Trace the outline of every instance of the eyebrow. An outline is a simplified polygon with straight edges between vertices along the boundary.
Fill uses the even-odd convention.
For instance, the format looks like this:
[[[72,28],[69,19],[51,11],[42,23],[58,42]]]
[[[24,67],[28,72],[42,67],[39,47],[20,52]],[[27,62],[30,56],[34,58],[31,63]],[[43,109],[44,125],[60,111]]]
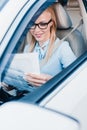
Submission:
[[[34,24],[45,23],[46,23],[46,21],[41,21],[39,22]]]
[[[42,21],[37,23],[33,23],[36,24],[43,23],[47,23],[53,20],[51,19],[48,21]]]

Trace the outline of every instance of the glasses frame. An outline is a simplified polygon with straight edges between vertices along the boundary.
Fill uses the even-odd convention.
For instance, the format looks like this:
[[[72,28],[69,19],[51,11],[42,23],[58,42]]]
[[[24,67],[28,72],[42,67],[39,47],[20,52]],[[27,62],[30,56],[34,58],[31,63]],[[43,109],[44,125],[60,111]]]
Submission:
[[[37,25],[38,27],[38,28],[42,30],[47,29],[49,23],[53,21],[52,20],[51,18],[48,22],[46,22],[34,23],[30,28],[31,30],[35,30],[36,28]],[[42,23],[43,26],[47,26],[45,28],[41,28],[40,24],[41,25]]]

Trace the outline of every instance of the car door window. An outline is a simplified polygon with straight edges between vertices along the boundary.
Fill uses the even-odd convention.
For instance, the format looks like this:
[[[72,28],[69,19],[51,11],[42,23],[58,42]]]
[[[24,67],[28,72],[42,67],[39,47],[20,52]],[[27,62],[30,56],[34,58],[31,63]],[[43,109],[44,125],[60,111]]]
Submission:
[[[1,74],[1,78],[2,86],[10,86],[10,88],[12,88],[16,90],[23,91],[21,90],[26,91],[27,88],[29,92],[33,91],[32,87],[30,86],[29,88],[29,85],[24,78],[24,73],[22,71],[15,69],[11,67],[10,68],[11,63],[14,58],[15,54],[21,53],[23,52],[23,48],[25,40],[26,35],[29,30],[30,24],[31,24],[30,22],[34,14],[34,21],[37,18],[44,9],[45,5],[41,8],[39,9],[39,6],[43,5],[44,1],[43,0],[43,4],[41,1],[37,1],[39,2],[34,6],[38,8],[36,9],[40,11],[36,15],[36,10],[34,10],[32,9],[30,13],[29,10],[26,13],[18,25],[14,32],[14,33],[9,41],[7,46],[6,47],[4,51],[4,54],[2,55],[1,56],[2,59],[1,60],[3,59],[3,62],[1,62],[1,70],[2,70]],[[12,25],[15,26],[16,22],[15,24],[16,18],[14,22]],[[48,4],[50,4],[49,1]],[[21,47],[22,49],[20,49]],[[7,52],[8,50],[8,54]],[[46,6],[47,8],[47,5]],[[10,31],[9,32],[10,34]],[[21,87],[22,86],[24,87]]]

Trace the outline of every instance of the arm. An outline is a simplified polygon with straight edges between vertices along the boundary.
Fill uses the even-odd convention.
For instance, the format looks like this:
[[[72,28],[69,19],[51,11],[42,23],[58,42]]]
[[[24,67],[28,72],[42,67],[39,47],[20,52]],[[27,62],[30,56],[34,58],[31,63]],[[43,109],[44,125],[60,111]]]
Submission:
[[[65,68],[69,65],[74,61],[76,60],[76,57],[71,48],[69,45],[70,44],[66,41],[65,40],[62,44],[62,46],[60,48],[60,54],[59,52],[60,56],[60,59],[61,63],[63,66],[63,68]]]

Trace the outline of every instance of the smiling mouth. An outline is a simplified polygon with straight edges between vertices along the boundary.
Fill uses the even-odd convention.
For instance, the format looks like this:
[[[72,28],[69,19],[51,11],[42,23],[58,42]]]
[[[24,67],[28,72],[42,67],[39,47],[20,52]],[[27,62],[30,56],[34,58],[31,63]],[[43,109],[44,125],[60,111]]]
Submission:
[[[43,35],[39,34],[34,35],[38,38],[39,38]]]

